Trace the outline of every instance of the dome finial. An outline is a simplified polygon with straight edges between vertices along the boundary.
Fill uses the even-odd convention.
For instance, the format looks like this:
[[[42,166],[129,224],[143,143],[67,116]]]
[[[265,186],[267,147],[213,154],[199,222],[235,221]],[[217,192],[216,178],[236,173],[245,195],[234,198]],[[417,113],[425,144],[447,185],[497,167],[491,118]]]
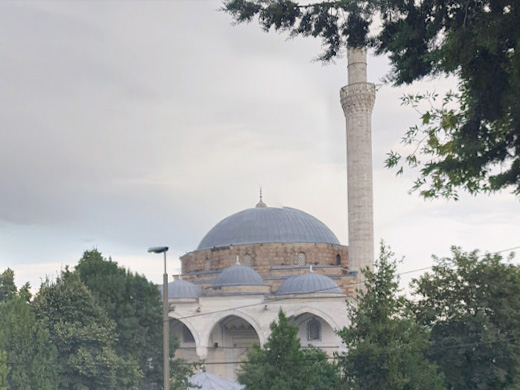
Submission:
[[[262,187],[260,187],[259,194],[259,201],[256,205],[257,208],[262,207],[267,207],[265,203],[263,202],[262,197]]]
[[[310,273],[314,273],[313,268],[313,267],[311,264],[309,270]]]
[[[236,258],[236,265],[241,265],[241,264],[239,260],[239,255],[237,255]]]

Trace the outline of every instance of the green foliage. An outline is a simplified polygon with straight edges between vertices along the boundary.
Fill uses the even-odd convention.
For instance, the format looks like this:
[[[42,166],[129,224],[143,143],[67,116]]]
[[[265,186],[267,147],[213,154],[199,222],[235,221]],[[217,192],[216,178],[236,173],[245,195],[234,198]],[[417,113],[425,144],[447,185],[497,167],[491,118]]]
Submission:
[[[412,151],[403,157],[402,153],[390,152],[386,161],[386,167],[397,169],[397,174],[403,173],[405,167],[419,169],[419,176],[415,181],[411,191],[418,191],[423,198],[443,197],[457,200],[459,196],[459,189],[463,188],[472,195],[481,192],[494,192],[511,185],[516,186],[515,193],[519,194],[520,184],[513,161],[516,157],[514,148],[508,144],[506,137],[514,140],[516,135],[508,133],[508,127],[498,123],[485,125],[478,131],[465,132],[461,131],[472,120],[468,114],[468,110],[463,108],[468,94],[448,92],[439,104],[440,97],[433,93],[410,95],[403,97],[403,104],[414,107],[421,115],[421,124],[412,126],[401,140],[402,145],[409,146]]]
[[[266,389],[281,390],[329,390],[336,389],[339,383],[339,379],[337,367],[327,362],[327,354],[314,348],[302,349],[297,335],[298,331],[297,326],[290,324],[288,319],[281,310],[278,316],[278,323],[274,322],[270,325],[271,333],[263,348],[255,344],[248,354],[247,359],[241,366],[237,381],[245,385],[245,390],[262,390]]]
[[[386,79],[397,85],[408,84],[428,76],[453,75],[461,81],[456,95],[448,93],[445,97],[456,102],[455,108],[435,107],[422,115],[423,124],[414,128],[417,137],[405,137],[404,141],[412,141],[418,149],[404,158],[404,165],[421,166],[414,188],[424,197],[439,197],[456,198],[460,188],[472,193],[498,191],[509,188],[520,197],[520,32],[520,4],[514,0],[453,1],[437,0],[420,1],[406,0],[340,0],[301,4],[288,0],[224,0],[223,10],[229,13],[237,23],[248,22],[257,17],[264,30],[286,31],[292,36],[300,35],[321,38],[325,50],[317,59],[328,62],[344,54],[347,44],[351,47],[371,46],[379,54],[388,54],[392,68]],[[391,153],[387,162],[388,167],[398,166],[398,173],[403,171],[399,154]],[[423,147],[423,139],[432,140],[431,144]],[[425,161],[417,160],[417,154],[423,154]]]
[[[34,314],[30,310],[29,295],[26,286],[18,292],[15,289],[9,300],[0,303],[0,349],[4,354],[3,363],[0,363],[0,390],[3,382],[11,390],[23,390],[32,389],[55,390],[58,382],[58,370],[56,349],[50,341],[48,332],[36,321]]]
[[[41,287],[33,302],[33,307],[37,318],[49,332],[50,337],[58,352],[58,362],[60,369],[60,381],[58,389],[62,390],[107,389],[137,389],[142,375],[139,369],[137,362],[127,357],[123,358],[116,353],[114,346],[117,340],[114,323],[97,303],[87,287],[82,283],[77,274],[73,273],[66,269],[54,283],[47,281]]]
[[[0,275],[0,302],[8,300],[16,295],[17,290],[16,286],[14,282],[14,271],[8,268]]]
[[[9,390],[7,380],[7,376],[9,372],[9,368],[6,363],[7,357],[7,355],[5,351],[0,349],[0,390]]]
[[[193,388],[193,385],[189,382],[189,378],[194,374],[194,369],[199,365],[189,364],[184,360],[180,359],[174,359],[174,353],[175,349],[170,348],[170,388],[178,390],[185,390]]]
[[[366,279],[365,289],[359,291],[357,304],[350,310],[351,327],[345,328],[338,333],[346,345],[348,352],[341,360],[346,389],[376,389],[403,390],[442,389],[442,377],[435,366],[424,356],[429,346],[428,334],[416,321],[406,299],[398,294],[398,279],[396,275],[396,262],[390,258],[394,255],[382,245],[380,257],[376,265],[377,269],[374,273],[367,269],[363,272]]]
[[[141,387],[145,388],[153,384],[162,385],[163,378],[162,341],[162,306],[160,293],[156,286],[143,276],[133,273],[119,266],[110,259],[105,259],[100,252],[95,250],[85,251],[83,255],[75,269],[81,280],[88,288],[95,299],[96,303],[101,306],[115,324],[115,329],[118,339],[114,346],[115,351],[120,355],[137,362],[141,371],[144,375]]]
[[[505,263],[499,254],[490,254],[480,257],[478,251],[466,253],[454,247],[450,258],[435,259],[437,263],[431,272],[424,275],[414,282],[415,292],[420,298],[414,308],[420,322],[431,329],[432,344],[429,354],[444,371],[447,389],[512,389],[520,387],[520,267]]]
[[[236,22],[251,22],[256,16],[265,32],[273,29],[277,31],[286,31],[292,36],[302,35],[321,39],[325,49],[323,53],[319,55],[318,60],[328,62],[343,54],[347,45],[352,46],[363,46],[369,44],[368,29],[372,19],[373,6],[370,2],[341,0],[337,1],[326,1],[305,5],[289,0],[224,0],[223,10],[231,15]]]

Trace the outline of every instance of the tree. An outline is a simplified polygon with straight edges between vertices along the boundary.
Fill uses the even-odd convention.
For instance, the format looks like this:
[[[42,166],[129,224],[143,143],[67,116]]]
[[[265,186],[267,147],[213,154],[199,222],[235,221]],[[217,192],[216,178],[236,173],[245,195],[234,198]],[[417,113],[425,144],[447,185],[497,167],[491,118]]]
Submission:
[[[41,287],[32,304],[37,320],[41,322],[48,331],[51,339],[58,352],[58,361],[60,372],[59,390],[130,389],[137,389],[142,375],[137,362],[126,357],[124,359],[116,353],[114,346],[117,340],[114,323],[97,303],[88,289],[80,280],[77,274],[65,269],[55,282],[46,281]]]
[[[413,144],[413,151],[403,158],[399,153],[391,152],[387,161],[388,167],[399,167],[400,173],[405,165],[421,169],[414,186],[424,198],[437,197],[457,198],[460,188],[474,194],[482,191],[491,192],[509,188],[520,197],[520,55],[518,46],[520,42],[520,5],[514,0],[451,1],[437,0],[414,1],[410,0],[335,0],[303,5],[290,0],[224,0],[223,10],[229,13],[237,23],[248,22],[257,17],[264,30],[288,31],[291,36],[310,36],[321,39],[325,50],[317,59],[328,62],[344,54],[347,45],[351,47],[370,46],[379,54],[388,54],[392,68],[387,79],[395,85],[408,84],[428,76],[455,75],[459,80],[458,92],[446,94],[441,106],[433,106],[421,115],[422,124],[411,128],[402,140],[406,144]],[[406,98],[405,102],[413,104],[429,99],[425,93]]]
[[[341,362],[345,384],[345,388],[354,390],[373,389],[403,390],[442,389],[443,378],[437,367],[425,357],[430,343],[427,331],[417,323],[406,299],[398,294],[398,278],[396,274],[396,262],[390,258],[394,255],[382,244],[380,257],[376,264],[376,271],[364,270],[366,280],[365,289],[359,291],[357,303],[350,311],[351,327],[342,329],[339,334],[349,351],[342,356]]]
[[[443,370],[446,380],[446,389],[512,389],[520,387],[520,267],[516,265],[506,264],[499,254],[487,254],[481,257],[478,251],[464,252],[454,246],[451,257],[436,259],[436,263],[431,272],[424,275],[414,282],[415,293],[419,298],[414,308],[420,322],[431,329],[432,344],[429,352],[431,357]]]
[[[11,289],[10,298],[0,302],[0,351],[4,357],[0,363],[0,384],[0,390],[3,383],[9,390],[23,390],[37,388],[43,390],[55,390],[58,382],[58,369],[56,348],[51,343],[48,332],[37,322],[30,308],[30,300],[29,286],[25,285],[19,291]],[[13,272],[9,270],[9,275],[14,276]]]
[[[0,275],[0,302],[8,300],[16,295],[17,290],[16,286],[14,282],[14,271],[8,268]]]
[[[95,250],[85,251],[83,255],[75,269],[80,279],[88,288],[95,299],[97,304],[101,306],[115,324],[115,329],[118,339],[114,345],[114,350],[121,356],[125,356],[138,363],[143,376],[142,388],[154,385],[161,385],[163,380],[162,339],[162,306],[160,293],[156,286],[143,276],[129,272],[110,259],[105,259],[100,252]]]
[[[9,390],[7,380],[7,376],[9,372],[9,368],[6,363],[6,353],[4,350],[0,350],[0,390]]]
[[[263,348],[255,344],[248,354],[245,362],[241,365],[237,380],[245,386],[245,390],[263,390],[267,389],[280,390],[329,390],[336,389],[339,382],[337,367],[327,362],[328,356],[323,352],[313,348],[303,350],[297,337],[298,327],[289,323],[288,317],[280,310],[278,317],[278,322],[273,322],[270,326],[271,333]]]

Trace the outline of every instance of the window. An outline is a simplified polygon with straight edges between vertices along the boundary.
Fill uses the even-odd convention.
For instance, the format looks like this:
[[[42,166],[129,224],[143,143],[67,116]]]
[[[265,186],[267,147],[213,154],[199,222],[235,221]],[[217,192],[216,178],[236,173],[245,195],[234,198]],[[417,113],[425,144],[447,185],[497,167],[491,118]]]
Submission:
[[[249,267],[253,267],[253,260],[251,256],[252,255],[246,254],[244,258],[244,265],[248,266]]]
[[[341,258],[340,254],[337,254],[336,259],[336,265],[339,266],[341,265]]]
[[[321,339],[322,334],[321,324],[319,320],[317,318],[313,317],[308,321],[307,326],[307,340],[310,341],[320,341]]]
[[[210,259],[208,258],[206,258],[205,263],[205,270],[210,270],[211,264]]]
[[[297,256],[298,262],[298,266],[305,266],[306,264],[306,257],[305,253],[301,252],[299,253],[298,254],[298,258]]]
[[[186,326],[187,325],[183,325],[183,329],[182,334],[184,344],[185,343],[194,343],[195,341],[193,336],[191,332]]]

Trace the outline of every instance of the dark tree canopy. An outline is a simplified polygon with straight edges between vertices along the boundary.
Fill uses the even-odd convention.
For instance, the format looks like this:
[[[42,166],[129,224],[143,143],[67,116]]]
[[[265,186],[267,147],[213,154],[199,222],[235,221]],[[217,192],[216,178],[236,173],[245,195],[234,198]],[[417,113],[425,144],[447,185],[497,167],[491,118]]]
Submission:
[[[58,390],[117,389],[123,388],[137,390],[142,374],[136,361],[127,356],[123,357],[118,355],[114,348],[117,339],[116,326],[103,309],[95,300],[88,288],[82,283],[77,274],[73,273],[66,269],[54,282],[46,281],[41,287],[32,304],[36,318],[49,333],[52,343],[56,346],[58,353],[58,362],[60,370]]]
[[[156,286],[143,276],[128,271],[110,259],[105,259],[99,251],[95,250],[85,251],[75,270],[81,280],[90,291],[98,304],[102,307],[116,326],[115,330],[118,336],[114,348],[119,355],[137,361],[143,376],[142,388],[162,383],[162,311],[160,293]]]
[[[50,339],[49,334],[42,324],[37,322],[35,316],[30,307],[28,285],[23,286],[18,292],[14,283],[8,298],[0,300],[0,390],[25,390],[30,389],[55,390],[58,385],[58,377],[59,369],[57,359],[57,351]],[[12,270],[7,270],[2,275],[10,275],[10,279],[14,280],[14,274]]]
[[[7,354],[5,350],[0,350],[0,390],[9,390],[7,380],[8,375],[10,370],[7,364]]]
[[[415,294],[419,299],[415,306],[415,311],[421,324],[431,329],[432,343],[430,350],[430,355],[444,371],[447,389],[519,389],[520,382],[520,269],[518,265],[509,264],[498,254],[480,256],[478,251],[464,252],[457,248],[452,248],[452,257],[437,259],[432,271],[415,280]]]
[[[85,251],[74,271],[83,284],[87,287],[97,303],[114,323],[117,337],[113,347],[117,354],[127,360],[137,362],[142,378],[139,384],[139,390],[154,389],[159,389],[163,387],[162,310],[162,302],[160,293],[157,287],[143,276],[129,271],[110,259],[106,259],[97,249]],[[175,352],[180,345],[172,333],[170,345],[171,362],[170,367],[171,387],[180,390],[188,387],[188,379],[193,373],[193,366],[180,359],[174,359]]]
[[[343,371],[344,389],[355,390],[387,389],[398,390],[442,390],[443,377],[437,366],[428,359],[426,354],[430,345],[429,334],[417,321],[404,296],[399,295],[399,281],[396,271],[396,261],[392,259],[393,253],[382,245],[380,257],[376,263],[376,270],[372,272],[366,268],[363,273],[366,278],[365,289],[359,292],[357,302],[350,310],[351,326],[340,331],[340,335],[347,348],[347,353],[342,356],[340,361]]]
[[[397,167],[400,173],[404,165],[420,169],[414,188],[424,197],[438,197],[457,198],[459,189],[464,189],[473,194],[510,189],[520,196],[520,24],[520,3],[512,0],[488,0],[478,1],[456,0],[340,0],[302,4],[289,0],[224,0],[223,10],[229,13],[236,22],[250,22],[256,17],[264,30],[286,31],[292,36],[310,36],[322,39],[324,50],[317,59],[327,62],[343,55],[347,46],[354,47],[367,46],[373,48],[377,54],[388,54],[392,68],[387,79],[397,85],[408,84],[428,76],[453,75],[459,79],[458,92],[447,95],[441,106],[434,106],[422,114],[422,124],[411,129],[403,139],[403,143],[411,143],[417,148],[406,157],[391,151],[386,166]],[[412,98],[412,104],[426,99],[423,93]]]
[[[16,286],[14,282],[14,271],[8,268],[0,274],[0,302],[8,300],[16,295],[17,290]]]

